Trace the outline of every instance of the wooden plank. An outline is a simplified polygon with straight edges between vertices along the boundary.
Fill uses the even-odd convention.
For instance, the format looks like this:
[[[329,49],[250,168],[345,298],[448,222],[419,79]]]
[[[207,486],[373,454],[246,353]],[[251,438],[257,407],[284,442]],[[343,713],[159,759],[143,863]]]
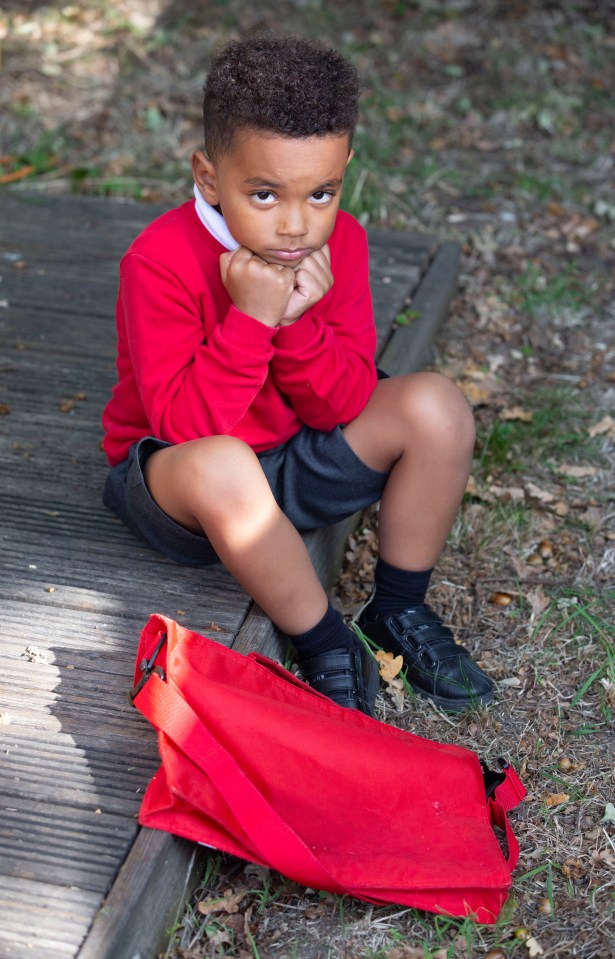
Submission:
[[[89,934],[78,955],[78,959],[131,959],[156,956],[168,938],[168,932],[181,913],[208,854],[207,850],[193,843],[150,829],[142,829],[133,846],[129,857],[123,866],[103,907],[98,913]]]
[[[99,893],[76,888],[62,887],[54,883],[3,875],[0,885],[0,955],[12,959],[73,959],[83,938],[83,933],[100,899]]]
[[[418,314],[418,318],[406,326],[398,326],[387,343],[378,361],[383,369],[393,375],[418,369],[426,363],[434,339],[444,320],[456,288],[459,267],[460,249],[458,244],[445,241],[438,250],[410,304],[412,310]]]
[[[148,724],[126,704],[138,634],[150,611],[162,611],[229,645],[284,655],[273,627],[220,565],[204,570],[176,566],[140,543],[99,502],[107,466],[100,448],[100,412],[115,380],[114,308],[118,259],[134,237],[162,209],[89,198],[33,196],[5,191],[0,192],[0,224],[11,224],[0,238],[0,317],[0,399],[11,411],[0,419],[0,461],[4,470],[0,502],[0,600],[4,608],[0,627],[4,667],[0,677],[0,707],[11,719],[0,731],[0,954],[50,959],[78,954],[86,959],[131,959],[136,952],[154,955],[189,890],[205,852],[169,836],[137,828],[136,816],[142,793],[158,763],[156,741]],[[422,289],[421,279],[441,250],[437,238],[370,231],[372,289],[380,350],[390,347],[390,322]],[[328,586],[340,559],[348,524],[306,537],[320,576]],[[78,392],[87,395],[64,413],[58,405]],[[36,647],[41,658],[32,660],[25,648]]]

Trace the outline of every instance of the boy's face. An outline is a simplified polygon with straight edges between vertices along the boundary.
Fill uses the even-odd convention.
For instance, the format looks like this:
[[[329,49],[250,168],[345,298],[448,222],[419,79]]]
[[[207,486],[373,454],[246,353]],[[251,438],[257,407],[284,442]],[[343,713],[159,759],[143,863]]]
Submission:
[[[350,158],[347,136],[320,136],[293,138],[256,131],[243,131],[238,135],[232,150],[224,154],[214,163],[199,151],[193,157],[194,179],[204,199],[212,205],[219,204],[230,232],[239,244],[249,249],[267,262],[295,266],[306,257],[326,244],[334,228],[345,170]]]

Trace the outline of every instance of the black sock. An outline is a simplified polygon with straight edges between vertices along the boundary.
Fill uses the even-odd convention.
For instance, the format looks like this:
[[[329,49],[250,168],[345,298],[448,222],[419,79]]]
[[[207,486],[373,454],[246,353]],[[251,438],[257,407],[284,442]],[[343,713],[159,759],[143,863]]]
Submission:
[[[347,626],[340,612],[329,603],[328,609],[321,621],[305,633],[289,637],[298,654],[299,659],[306,659],[327,651],[340,648],[352,648],[357,641],[355,635]]]
[[[375,573],[375,592],[370,604],[370,609],[381,615],[391,615],[425,603],[425,598],[433,569],[422,571],[403,570],[393,566],[379,558],[377,562]]]

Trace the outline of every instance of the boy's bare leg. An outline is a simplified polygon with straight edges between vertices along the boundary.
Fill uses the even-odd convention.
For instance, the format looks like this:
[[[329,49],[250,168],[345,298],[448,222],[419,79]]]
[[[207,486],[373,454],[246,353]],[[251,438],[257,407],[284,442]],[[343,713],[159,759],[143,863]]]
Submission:
[[[280,630],[290,637],[297,652],[304,677],[313,687],[339,704],[373,715],[378,681],[378,668],[346,625],[340,613],[331,606],[317,576],[302,538],[277,505],[257,457],[247,445],[232,437],[216,436],[193,441],[159,450],[150,457],[145,466],[146,481],[153,498],[168,515],[192,531],[205,533],[224,564]]]
[[[475,434],[472,414],[465,399],[454,383],[438,374],[418,373],[380,381],[362,413],[344,429],[344,437],[362,461],[374,469],[391,472],[382,498],[379,517],[380,554],[385,561],[402,569],[423,570],[433,567],[443,549],[464,493],[471,468]]]
[[[409,683],[417,691],[445,709],[456,711],[491,702],[494,686],[435,613],[424,602],[430,574],[442,550],[462,498],[471,467],[474,438],[474,421],[465,399],[454,384],[437,374],[423,373],[380,381],[362,413],[345,430],[345,438],[362,461],[378,471],[390,471],[380,508],[380,558],[376,567],[374,595],[359,617],[360,628],[378,645],[404,658]]]
[[[277,505],[257,457],[247,445],[233,437],[215,436],[184,443],[159,450],[150,457],[145,466],[145,478],[152,497],[161,508],[177,522],[196,533],[205,533],[225,566],[279,628],[291,636],[308,631],[322,619],[328,608],[328,599],[315,571],[302,538]]]

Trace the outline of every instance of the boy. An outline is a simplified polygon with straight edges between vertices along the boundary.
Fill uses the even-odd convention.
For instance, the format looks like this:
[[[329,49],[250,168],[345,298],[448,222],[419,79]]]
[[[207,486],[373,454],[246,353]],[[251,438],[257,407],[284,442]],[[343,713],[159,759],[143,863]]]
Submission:
[[[403,655],[412,687],[445,709],[456,710],[492,700],[492,684],[424,601],[431,571],[444,544],[465,489],[472,461],[474,428],[470,410],[454,383],[432,372],[378,380],[374,359],[376,340],[368,282],[366,234],[353,218],[338,210],[345,169],[351,158],[359,90],[355,69],[338,53],[302,39],[256,38],[232,43],[218,56],[207,78],[204,99],[205,149],[192,156],[196,199],[159,218],[135,241],[122,260],[118,308],[118,383],[104,414],[105,448],[112,468],[105,487],[104,502],[150,544],[177,561],[199,566],[220,560],[294,645],[304,680],[336,702],[372,715],[378,682],[376,663],[327,600],[299,532],[335,522],[380,499],[379,554],[373,598],[360,617],[361,630],[384,648]]]

